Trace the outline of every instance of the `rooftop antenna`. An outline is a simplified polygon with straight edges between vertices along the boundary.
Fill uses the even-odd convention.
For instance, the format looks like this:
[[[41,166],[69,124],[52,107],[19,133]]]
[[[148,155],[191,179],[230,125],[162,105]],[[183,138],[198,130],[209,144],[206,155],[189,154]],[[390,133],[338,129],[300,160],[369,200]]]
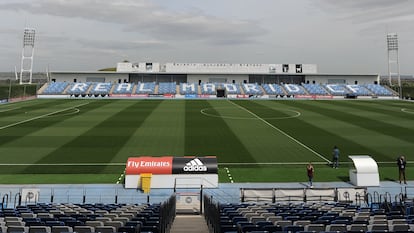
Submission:
[[[24,31],[23,44],[21,62],[21,67],[19,81],[20,84],[31,84],[32,82],[33,59],[34,55],[34,49],[35,33],[35,29],[31,28],[25,28]],[[17,76],[17,71],[16,74]]]

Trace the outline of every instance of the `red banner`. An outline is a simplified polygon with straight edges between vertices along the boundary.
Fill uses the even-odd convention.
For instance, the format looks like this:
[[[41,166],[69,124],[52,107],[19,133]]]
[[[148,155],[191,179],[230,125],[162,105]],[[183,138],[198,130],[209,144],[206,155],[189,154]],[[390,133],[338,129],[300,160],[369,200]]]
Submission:
[[[174,98],[175,96],[175,94],[164,94],[163,97],[166,98]]]
[[[333,99],[333,96],[331,95],[295,95],[295,98],[300,99]]]
[[[172,165],[173,157],[169,156],[170,157],[134,157],[128,158],[128,160],[126,166],[126,175],[141,174],[141,173],[164,174],[172,174]]]

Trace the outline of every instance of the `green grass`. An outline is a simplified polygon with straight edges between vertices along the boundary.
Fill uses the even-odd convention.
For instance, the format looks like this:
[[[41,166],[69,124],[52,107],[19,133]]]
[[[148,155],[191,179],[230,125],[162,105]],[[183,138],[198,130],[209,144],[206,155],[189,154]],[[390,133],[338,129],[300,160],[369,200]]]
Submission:
[[[349,161],[346,155],[370,155],[379,162],[381,180],[394,180],[397,175],[395,162],[398,155],[404,154],[410,163],[414,149],[414,106],[412,102],[394,101],[301,101],[283,100],[265,101],[243,100],[39,100],[0,105],[0,183],[116,183],[123,172],[127,158],[134,156],[154,156],[215,155],[219,158],[219,182],[230,182],[229,174],[234,182],[271,182],[306,181],[305,164],[310,161],[315,163],[315,181],[339,181],[348,179]],[[341,148],[341,169],[333,169],[327,166],[334,144]],[[408,177],[412,171],[409,164]]]

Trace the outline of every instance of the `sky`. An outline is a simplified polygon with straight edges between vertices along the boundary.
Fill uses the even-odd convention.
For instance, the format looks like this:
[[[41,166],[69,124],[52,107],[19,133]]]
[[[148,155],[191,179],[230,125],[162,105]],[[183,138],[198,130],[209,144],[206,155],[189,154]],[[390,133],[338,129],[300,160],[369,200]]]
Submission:
[[[48,66],[50,71],[95,71],[102,68],[115,67],[117,62],[127,60],[133,62],[255,63],[278,64],[317,64],[319,73],[336,74],[388,74],[388,67],[386,37],[387,33],[397,33],[399,40],[399,59],[401,74],[414,74],[414,1],[409,0],[207,0],[30,0],[0,0],[0,72],[14,71],[15,66],[20,70],[20,63],[24,28],[36,28],[36,33],[33,70],[39,72],[45,72]]]

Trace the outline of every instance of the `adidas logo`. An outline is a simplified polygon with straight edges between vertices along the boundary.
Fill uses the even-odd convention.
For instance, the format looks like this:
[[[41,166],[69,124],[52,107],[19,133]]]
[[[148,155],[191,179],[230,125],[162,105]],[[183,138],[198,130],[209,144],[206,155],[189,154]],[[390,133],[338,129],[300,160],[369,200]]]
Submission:
[[[193,171],[197,172],[202,171],[207,171],[207,166],[206,166],[197,158],[196,158],[187,163],[186,164],[183,168],[184,171]]]

